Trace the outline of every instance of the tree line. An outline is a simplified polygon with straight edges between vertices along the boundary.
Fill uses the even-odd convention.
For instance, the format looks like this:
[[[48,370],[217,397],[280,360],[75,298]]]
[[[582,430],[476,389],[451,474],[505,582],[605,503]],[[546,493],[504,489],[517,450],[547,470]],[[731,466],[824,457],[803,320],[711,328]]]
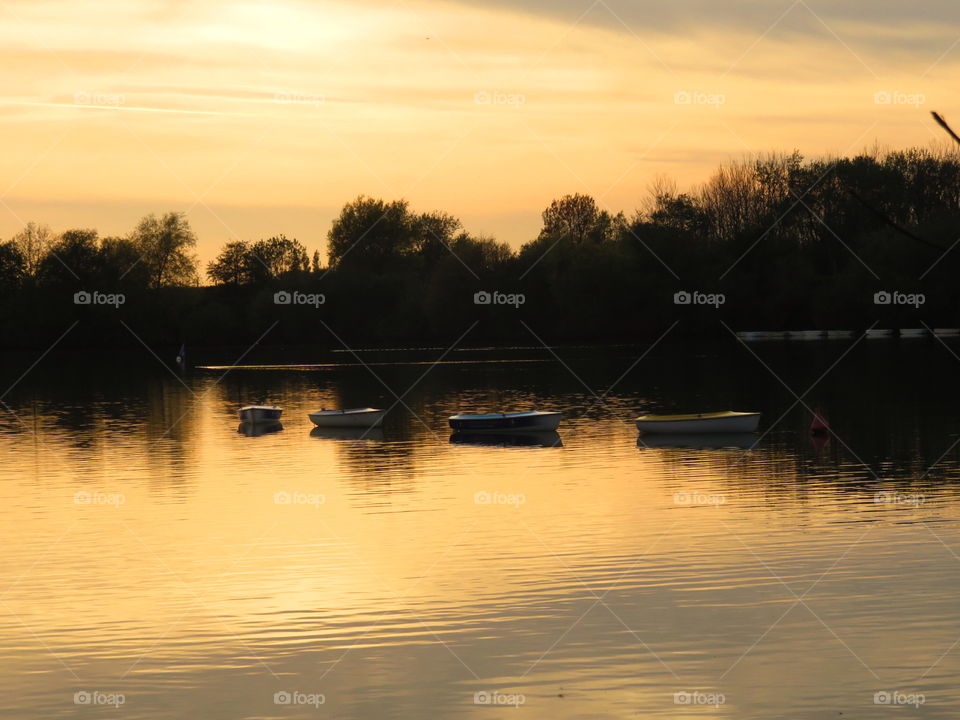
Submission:
[[[75,343],[245,344],[276,323],[266,342],[337,345],[328,328],[348,343],[377,344],[453,340],[474,323],[473,340],[495,342],[549,342],[639,340],[657,336],[676,321],[679,333],[698,337],[731,329],[864,328],[878,322],[880,327],[960,326],[959,252],[952,247],[960,238],[960,154],[947,146],[889,151],[875,149],[850,157],[806,159],[797,152],[769,154],[724,164],[703,184],[683,192],[667,178],[657,178],[631,215],[607,208],[588,195],[571,193],[543,209],[540,232],[516,251],[503,242],[469,233],[457,218],[443,211],[417,212],[405,201],[360,196],[345,205],[328,230],[325,256],[284,235],[253,241],[230,240],[203,269],[196,258],[196,236],[182,214],[147,215],[126,237],[102,237],[93,229],[71,229],[57,235],[33,222],[0,246],[0,331],[5,346],[45,346],[70,322],[78,321]],[[125,295],[123,307],[101,308],[72,302],[74,292],[94,290]],[[922,294],[924,306],[877,306],[873,294],[883,291]],[[708,305],[677,304],[678,292],[724,299]],[[314,302],[298,304],[291,292],[312,297]],[[286,291],[293,301],[278,303],[276,293]]]

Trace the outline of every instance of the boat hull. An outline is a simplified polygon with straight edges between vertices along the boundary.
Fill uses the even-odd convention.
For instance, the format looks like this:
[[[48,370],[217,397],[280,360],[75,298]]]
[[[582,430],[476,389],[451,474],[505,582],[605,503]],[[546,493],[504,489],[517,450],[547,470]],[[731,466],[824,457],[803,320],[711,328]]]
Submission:
[[[637,429],[644,433],[663,434],[684,434],[727,433],[731,434],[755,432],[758,426],[761,413],[732,413],[714,416],[706,415],[695,417],[684,416],[680,419],[670,419],[668,415],[661,418],[637,418],[636,423]]]
[[[379,427],[382,423],[387,411],[379,409],[367,408],[369,409],[337,410],[324,410],[307,414],[314,425],[321,428],[366,428]]]
[[[248,406],[240,409],[239,416],[241,422],[248,423],[258,423],[275,422],[280,420],[282,413],[282,409],[274,406]]]
[[[555,431],[559,426],[562,416],[560,412],[535,412],[496,414],[480,414],[474,415],[462,414],[453,416],[449,418],[450,427],[455,431],[478,432],[496,432]]]

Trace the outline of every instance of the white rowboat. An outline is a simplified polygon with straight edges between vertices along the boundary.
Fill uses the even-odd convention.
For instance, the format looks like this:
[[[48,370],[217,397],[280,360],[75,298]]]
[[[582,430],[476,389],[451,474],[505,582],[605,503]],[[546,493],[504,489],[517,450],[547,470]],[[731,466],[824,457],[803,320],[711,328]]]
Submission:
[[[282,413],[282,408],[270,405],[249,405],[241,408],[239,412],[239,417],[242,422],[249,423],[258,423],[279,421]]]
[[[680,433],[747,433],[757,431],[761,412],[741,412],[728,411],[711,413],[668,415],[646,415],[636,418],[637,429],[645,433],[675,434]]]
[[[318,427],[380,427],[387,410],[369,408],[359,408],[336,410],[330,410],[324,409],[308,414],[311,421]]]

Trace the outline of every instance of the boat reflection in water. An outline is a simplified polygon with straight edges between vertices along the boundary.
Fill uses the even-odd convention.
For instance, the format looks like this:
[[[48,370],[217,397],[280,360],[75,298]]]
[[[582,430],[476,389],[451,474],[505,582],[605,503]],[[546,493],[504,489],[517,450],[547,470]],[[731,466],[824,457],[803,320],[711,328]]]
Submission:
[[[249,437],[258,437],[264,435],[278,432],[283,430],[283,424],[279,421],[261,421],[259,422],[240,422],[238,429],[239,433]]]
[[[557,431],[530,431],[510,433],[470,432],[456,431],[450,437],[450,444],[458,444],[495,447],[562,447],[562,441]]]
[[[310,436],[316,438],[339,440],[361,440],[375,442],[385,442],[384,434],[382,429],[378,427],[314,427],[310,432]]]
[[[638,437],[637,444],[641,449],[648,448],[681,448],[704,449],[741,449],[746,450],[753,449],[758,442],[758,436],[752,433],[707,433],[697,434],[680,433],[676,434],[644,434]]]

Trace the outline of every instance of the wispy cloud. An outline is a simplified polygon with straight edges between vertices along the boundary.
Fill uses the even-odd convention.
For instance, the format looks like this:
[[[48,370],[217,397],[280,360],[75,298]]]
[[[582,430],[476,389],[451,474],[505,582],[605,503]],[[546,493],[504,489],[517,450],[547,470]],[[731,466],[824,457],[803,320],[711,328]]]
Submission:
[[[540,209],[563,192],[591,192],[628,211],[636,207],[654,175],[674,175],[683,186],[704,179],[719,161],[751,151],[800,149],[810,154],[840,151],[868,127],[876,126],[864,143],[913,144],[929,141],[925,109],[956,104],[952,80],[960,63],[958,5],[936,0],[915,7],[889,0],[829,3],[824,0],[746,0],[734,4],[703,0],[643,4],[624,0],[571,1],[277,0],[247,1],[104,0],[88,6],[66,0],[6,0],[0,7],[0,114],[5,138],[5,164],[20,180],[16,202],[99,203],[98,207],[192,204],[184,185],[207,192],[206,201],[224,207],[336,207],[359,193],[406,194],[419,207],[447,209],[517,244],[535,232]],[[292,235],[322,236],[330,219],[326,210],[315,219],[284,231]],[[876,93],[925,99],[927,105],[875,102]],[[16,219],[0,214],[0,237],[16,229]],[[215,225],[210,244],[222,242],[221,226]],[[56,153],[41,153],[60,137]]]

